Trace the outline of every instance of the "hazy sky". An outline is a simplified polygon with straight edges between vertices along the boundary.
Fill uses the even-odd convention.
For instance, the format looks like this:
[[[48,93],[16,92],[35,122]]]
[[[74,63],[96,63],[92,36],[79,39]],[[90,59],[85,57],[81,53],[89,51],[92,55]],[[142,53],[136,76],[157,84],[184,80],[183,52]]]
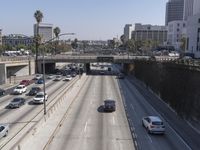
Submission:
[[[55,26],[60,27],[62,33],[73,32],[77,34],[71,38],[94,40],[105,40],[122,35],[123,33],[123,28],[125,24],[132,24],[136,23],[164,25],[165,21],[165,7],[167,0],[1,0],[0,19],[0,26],[3,30],[3,35],[15,33],[19,33],[27,35],[33,35],[33,25],[35,22],[33,15],[36,10],[41,10],[44,16],[43,21],[45,23],[51,23]]]

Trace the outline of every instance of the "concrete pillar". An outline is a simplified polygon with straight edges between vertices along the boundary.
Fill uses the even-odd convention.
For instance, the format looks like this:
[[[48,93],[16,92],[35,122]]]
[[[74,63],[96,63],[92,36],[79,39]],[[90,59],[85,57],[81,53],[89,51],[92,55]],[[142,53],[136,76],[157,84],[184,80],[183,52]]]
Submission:
[[[85,69],[84,69],[86,72],[86,74],[90,73],[90,63],[87,63],[83,66],[85,66]]]
[[[130,74],[134,73],[134,64],[126,63],[124,63],[123,66],[123,72],[126,74]]]
[[[5,64],[0,64],[0,84],[5,84],[6,82],[7,77],[6,79],[7,74],[6,72],[6,68]]]

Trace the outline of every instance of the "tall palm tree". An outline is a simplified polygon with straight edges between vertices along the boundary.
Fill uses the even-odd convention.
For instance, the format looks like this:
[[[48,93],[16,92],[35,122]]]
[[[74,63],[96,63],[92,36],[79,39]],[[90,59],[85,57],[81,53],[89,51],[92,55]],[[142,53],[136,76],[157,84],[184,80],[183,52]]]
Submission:
[[[39,42],[40,38],[39,33],[39,25],[42,21],[43,17],[43,13],[39,10],[37,10],[34,14],[34,16],[36,20],[37,24],[36,29],[35,41],[36,39],[35,43],[36,49],[36,63],[35,72],[38,73],[38,52],[39,44],[40,40]]]
[[[58,44],[59,40],[59,35],[61,31],[59,27],[55,27],[53,31],[55,35],[55,36],[57,39],[57,41],[55,43],[55,51],[56,53],[56,48]]]

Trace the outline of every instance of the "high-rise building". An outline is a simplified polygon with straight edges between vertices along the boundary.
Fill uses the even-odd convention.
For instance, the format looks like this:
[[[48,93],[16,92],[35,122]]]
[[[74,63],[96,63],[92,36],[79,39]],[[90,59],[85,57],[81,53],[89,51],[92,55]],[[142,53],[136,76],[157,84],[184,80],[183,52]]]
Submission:
[[[133,30],[132,24],[126,24],[124,28],[124,40],[125,42],[131,39],[132,30]]]
[[[194,15],[198,13],[200,13],[200,0],[194,0],[193,11],[193,15]]]
[[[169,2],[167,2],[166,7],[166,14],[165,21],[165,25],[168,25],[169,22],[177,20],[183,20],[184,3],[184,0],[169,0]]]
[[[48,24],[40,23],[39,26],[39,31],[38,29],[39,33],[39,34],[41,37],[41,41],[44,42],[48,41],[53,38],[53,25],[52,24]],[[36,35],[37,31],[37,24],[34,24],[34,37]]]
[[[2,29],[0,29],[0,45],[2,45]]]
[[[148,40],[156,42],[160,45],[164,45],[166,43],[167,39],[167,28],[164,26],[151,25],[147,24],[148,25],[143,25],[139,23],[136,23],[135,25],[135,29],[136,30],[132,31],[132,39],[133,39],[137,41],[143,41]]]
[[[184,0],[184,9],[183,20],[187,20],[188,18],[189,17],[193,15],[193,8],[194,0]]]

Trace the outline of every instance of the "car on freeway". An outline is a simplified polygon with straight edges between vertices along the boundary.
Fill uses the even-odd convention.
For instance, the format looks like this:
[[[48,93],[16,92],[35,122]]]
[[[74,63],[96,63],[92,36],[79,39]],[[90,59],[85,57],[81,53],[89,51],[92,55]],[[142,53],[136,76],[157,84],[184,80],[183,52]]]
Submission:
[[[74,72],[72,72],[71,75],[71,77],[76,77],[77,74]]]
[[[37,84],[43,84],[44,82],[43,78],[41,78],[37,80],[36,83]]]
[[[20,85],[23,85],[28,86],[30,84],[30,80],[22,80],[20,83]]]
[[[43,77],[42,76],[41,74],[37,74],[34,78],[36,80],[38,80]]]
[[[165,126],[163,122],[160,118],[161,117],[155,116],[148,116],[143,118],[142,119],[142,125],[147,129],[148,133],[151,133],[164,134],[165,130]]]
[[[18,98],[15,98],[10,102],[8,106],[10,107],[8,108],[18,108],[23,105],[25,104],[25,99],[21,97],[16,97]]]
[[[32,87],[28,94],[30,96],[34,96],[35,95],[42,90],[40,87]]]
[[[13,90],[13,94],[22,94],[26,92],[27,88],[25,85],[19,85]]]
[[[47,77],[47,79],[53,79],[54,75],[53,74],[49,74]]]
[[[123,73],[119,73],[118,75],[118,79],[124,79],[125,77]]]
[[[45,92],[45,96],[44,95],[44,92],[40,92],[38,93],[37,93],[33,100],[33,103],[38,104],[43,104],[44,102],[44,97],[45,97],[45,99],[47,102],[48,96]]]
[[[100,71],[100,74],[103,75],[106,73],[104,71]]]
[[[55,79],[53,80],[56,81],[60,81],[62,79],[61,76],[62,75],[56,75]]]
[[[0,96],[1,96],[5,95],[6,91],[4,89],[0,89]]]
[[[6,137],[9,131],[9,125],[7,124],[0,124],[0,140],[2,137]]]
[[[65,76],[64,81],[68,81],[72,80],[72,76],[70,75],[66,75],[66,78]]]
[[[111,67],[108,67],[108,71],[111,71],[112,70]]]
[[[111,112],[116,111],[116,105],[114,100],[105,100],[104,103],[104,111],[107,112],[107,111]]]

